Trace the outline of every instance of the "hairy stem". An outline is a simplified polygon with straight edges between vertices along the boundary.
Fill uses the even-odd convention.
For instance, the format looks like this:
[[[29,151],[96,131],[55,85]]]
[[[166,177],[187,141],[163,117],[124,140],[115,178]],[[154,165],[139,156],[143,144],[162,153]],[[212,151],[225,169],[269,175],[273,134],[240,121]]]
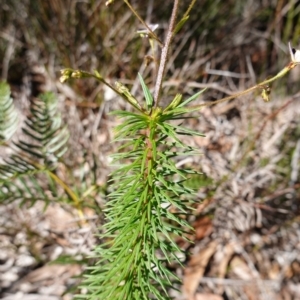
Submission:
[[[173,36],[173,32],[176,19],[179,1],[180,0],[174,0],[173,10],[172,13],[168,30],[166,38],[165,43],[162,49],[160,63],[155,86],[154,97],[154,102],[156,107],[158,106],[160,94],[161,93],[162,83],[166,65],[170,46]]]

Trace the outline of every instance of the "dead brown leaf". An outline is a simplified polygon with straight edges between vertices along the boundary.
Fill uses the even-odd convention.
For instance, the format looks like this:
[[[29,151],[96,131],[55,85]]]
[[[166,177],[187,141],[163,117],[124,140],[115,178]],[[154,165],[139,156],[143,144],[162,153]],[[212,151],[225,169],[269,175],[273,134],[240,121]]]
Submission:
[[[194,300],[194,296],[200,281],[205,271],[207,265],[210,259],[215,252],[218,242],[213,240],[207,247],[203,249],[198,253],[193,255],[185,271],[185,275],[183,281],[183,292],[187,300]]]
[[[194,222],[193,226],[195,230],[196,238],[196,240],[200,240],[207,236],[211,233],[213,229],[212,222],[211,218],[205,216],[199,219]]]

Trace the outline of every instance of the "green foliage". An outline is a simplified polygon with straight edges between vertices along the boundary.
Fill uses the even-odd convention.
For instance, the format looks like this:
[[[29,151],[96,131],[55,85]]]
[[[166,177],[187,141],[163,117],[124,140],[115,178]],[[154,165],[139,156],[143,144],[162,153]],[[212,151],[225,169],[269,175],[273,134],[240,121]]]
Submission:
[[[114,88],[97,70],[92,74],[84,71],[68,69],[63,70],[61,80],[63,82],[70,78],[87,78],[92,77],[105,84],[131,105],[135,112],[118,111],[113,113],[123,119],[122,124],[116,128],[116,141],[121,143],[117,153],[113,155],[115,170],[112,174],[109,189],[111,191],[105,211],[107,221],[100,236],[101,243],[94,251],[94,258],[98,263],[90,267],[82,286],[88,293],[77,297],[91,299],[133,300],[142,299],[170,299],[169,290],[178,288],[179,278],[170,271],[169,266],[174,263],[181,264],[183,251],[176,243],[176,236],[188,240],[188,234],[192,229],[189,225],[188,218],[196,198],[193,190],[212,183],[212,179],[200,177],[200,173],[186,168],[180,168],[175,164],[180,156],[198,154],[194,149],[186,145],[180,137],[201,135],[174,122],[186,118],[185,114],[200,110],[203,106],[214,105],[246,94],[257,89],[261,90],[264,100],[269,101],[268,84],[284,75],[300,62],[295,60],[275,76],[246,90],[216,101],[206,102],[195,107],[187,106],[201,94],[203,90],[183,101],[183,94],[177,94],[166,107],[158,107],[168,55],[168,49],[175,34],[179,32],[184,24],[193,20],[190,11],[196,1],[192,0],[188,9],[176,25],[176,12],[178,8],[174,5],[166,42],[162,43],[152,31],[148,33],[153,54],[150,58],[159,67],[154,98],[140,74],[138,75],[144,95],[145,102],[142,106],[128,88],[117,81]],[[82,183],[81,187],[70,188],[55,173],[58,162],[67,149],[68,131],[62,124],[62,120],[57,109],[57,101],[53,94],[45,94],[31,103],[30,116],[26,119],[22,139],[15,143],[17,149],[0,166],[0,203],[18,199],[31,204],[40,199],[46,203],[53,199],[59,202],[66,194],[79,208],[85,195],[90,196],[90,191],[97,190],[96,185],[88,187],[89,181]],[[78,45],[97,45],[102,55],[85,55],[90,58],[97,57],[100,62],[122,55],[112,47],[104,47],[113,44],[118,45],[120,38],[113,30],[111,36],[115,35],[112,43],[105,43],[105,34],[111,26],[102,26],[101,16],[91,3],[86,3],[86,11],[96,11],[92,15],[83,13],[75,6],[69,12],[69,6],[64,3],[58,11],[53,9],[51,2],[39,5],[33,0],[29,10],[42,12],[37,19],[27,19],[37,24],[27,28],[41,28],[37,25],[43,18],[48,20],[48,25],[52,30],[43,29],[53,35],[51,39],[41,31],[40,36],[50,41],[49,48],[60,48],[65,55],[66,66],[77,63],[81,51],[74,51]],[[10,138],[16,130],[17,118],[7,84],[1,84],[0,89],[0,132],[2,143]],[[212,23],[224,2],[205,1],[200,9],[208,13],[196,28],[202,33],[226,23],[225,19]],[[67,23],[68,31],[58,35],[56,31],[60,26],[49,26],[54,19],[50,16],[60,14],[64,17],[58,19],[60,25]],[[69,31],[80,32],[81,24],[87,24],[87,32],[83,31],[83,41],[72,39]],[[153,42],[158,42],[163,48],[161,61],[158,63]],[[78,13],[86,16],[88,22],[75,22],[71,17]],[[125,0],[127,5],[146,28],[148,26],[130,4]],[[127,36],[128,31],[124,22],[119,36]],[[93,38],[92,33],[100,28],[100,38]],[[135,75],[136,65],[131,61],[130,71]],[[61,257],[61,261],[68,262],[68,257]],[[161,14],[165,14],[165,10],[160,9]],[[223,26],[225,31],[230,27]],[[120,65],[115,60],[115,66]],[[117,14],[123,14],[123,10]]]
[[[10,96],[10,88],[8,84],[4,82],[0,82],[0,144],[2,140],[3,141],[7,140],[12,137],[12,136],[15,132],[17,128],[18,122],[18,115],[14,107],[12,98]]]
[[[263,91],[263,99],[269,101],[267,90],[267,85],[286,74],[297,65],[298,61],[293,61],[275,76],[245,90],[215,101],[206,102],[196,106],[189,106],[204,90],[200,91],[182,102],[182,95],[178,93],[166,107],[158,107],[160,99],[163,77],[168,56],[168,50],[173,37],[187,19],[188,12],[176,26],[175,21],[178,2],[175,1],[170,21],[168,34],[163,48],[153,97],[140,74],[138,75],[144,95],[145,102],[142,106],[125,86],[116,81],[115,89],[105,81],[103,76],[96,72],[94,74],[79,70],[68,69],[62,70],[61,83],[71,78],[94,78],[110,87],[134,108],[136,112],[116,111],[116,115],[124,119],[121,125],[116,128],[116,141],[123,143],[114,157],[114,162],[116,169],[111,176],[111,191],[105,211],[107,223],[102,227],[103,233],[99,235],[102,243],[94,249],[94,258],[97,264],[89,268],[82,286],[87,291],[86,295],[79,295],[78,297],[92,300],[101,299],[126,300],[170,299],[169,290],[178,287],[179,279],[167,267],[174,262],[181,264],[182,251],[175,241],[178,236],[188,241],[187,234],[191,229],[188,223],[188,217],[195,199],[194,188],[212,183],[209,179],[196,182],[189,178],[193,175],[200,175],[195,171],[177,167],[176,162],[177,156],[193,154],[197,152],[183,143],[179,137],[180,135],[201,136],[198,132],[184,128],[181,124],[176,126],[173,121],[186,118],[185,114],[198,111],[204,106],[213,105],[239,97],[258,89]],[[140,21],[141,18],[128,1],[124,1]],[[161,44],[160,40],[153,38],[157,42]]]
[[[175,242],[176,235],[188,240],[187,233],[191,228],[186,220],[195,196],[192,190],[184,182],[193,174],[199,174],[191,170],[178,168],[175,163],[177,156],[196,154],[194,149],[185,145],[180,139],[180,135],[202,135],[197,132],[169,123],[174,119],[178,120],[183,113],[178,101],[166,111],[154,107],[152,97],[141,76],[140,80],[144,93],[147,110],[143,113],[133,113],[122,111],[113,112],[124,120],[121,125],[116,128],[116,140],[123,143],[118,152],[112,156],[116,169],[112,174],[112,191],[109,196],[109,201],[105,210],[107,222],[104,227],[104,233],[100,236],[104,243],[95,248],[95,259],[99,262],[94,266],[90,267],[89,272],[83,285],[88,291],[88,295],[82,296],[88,299],[126,299],[130,300],[153,299],[169,299],[168,290],[177,286],[179,281],[177,277],[168,269],[168,265],[174,262],[181,264],[180,258],[182,251]]]
[[[213,185],[213,179],[203,174],[199,175],[194,175],[189,178],[186,183],[186,185],[190,188],[194,190],[197,190],[202,187],[208,187]]]
[[[22,129],[23,133],[23,137],[13,144],[18,148],[13,150],[14,153],[10,155],[0,167],[0,202],[12,201],[18,199],[22,200],[22,203],[29,201],[31,204],[40,199],[46,202],[57,195],[57,188],[58,178],[53,172],[60,157],[64,154],[67,149],[66,143],[68,139],[68,132],[66,128],[62,126],[62,120],[58,111],[58,102],[53,93],[45,93],[31,103],[30,115],[25,121],[25,125]]]
[[[69,135],[66,127],[62,126],[62,120],[58,110],[58,102],[53,93],[46,93],[40,96],[40,99],[33,101],[30,108],[31,116],[25,122],[26,125],[23,129],[23,133],[32,140],[33,143],[28,143],[21,140],[16,145],[16,146],[36,159],[42,159],[45,166],[51,168],[54,163],[64,154],[67,149],[66,143],[68,139]]]

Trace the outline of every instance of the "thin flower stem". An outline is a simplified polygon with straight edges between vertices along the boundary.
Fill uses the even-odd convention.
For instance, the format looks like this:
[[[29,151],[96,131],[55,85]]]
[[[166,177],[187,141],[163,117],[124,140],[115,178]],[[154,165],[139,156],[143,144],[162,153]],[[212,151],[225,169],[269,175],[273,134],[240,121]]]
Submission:
[[[275,76],[260,83],[243,91],[227,97],[221,99],[216,101],[212,101],[200,104],[200,105],[189,107],[192,111],[194,111],[203,107],[210,106],[225,102],[233,99],[243,95],[247,94],[252,91],[259,88],[263,88],[263,86],[272,82],[288,73],[289,71],[298,65],[298,63],[292,62],[290,62],[287,66],[276,75]]]
[[[129,0],[124,0],[124,1],[126,4],[134,14],[139,20],[147,29],[149,32],[148,34],[150,38],[154,39],[155,40],[159,43],[160,46],[163,46],[163,44],[157,36],[148,25],[139,15],[137,12],[131,5],[128,1]]]
[[[106,81],[104,79],[102,76],[95,75],[91,73],[83,71],[80,71],[82,75],[85,75],[87,77],[92,77],[96,79],[104,84],[114,91],[117,94],[121,97],[127,102],[131,105],[133,106],[141,112],[143,112],[139,105],[133,105],[132,102],[129,101],[129,98],[114,87],[111,85]]]
[[[173,10],[172,13],[168,30],[165,43],[162,49],[160,63],[158,72],[157,77],[154,94],[154,102],[156,107],[157,107],[159,103],[159,99],[161,91],[163,78],[167,60],[168,58],[168,54],[170,46],[173,36],[173,32],[176,19],[179,2],[179,0],[174,0]]]

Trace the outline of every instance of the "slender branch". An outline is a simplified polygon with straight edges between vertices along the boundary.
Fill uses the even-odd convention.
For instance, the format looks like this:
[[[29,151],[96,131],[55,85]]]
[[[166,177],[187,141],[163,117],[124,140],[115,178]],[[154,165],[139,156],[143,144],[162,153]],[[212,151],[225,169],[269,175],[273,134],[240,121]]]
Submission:
[[[130,9],[139,20],[147,29],[149,31],[148,35],[159,43],[160,46],[163,46],[163,44],[157,36],[148,25],[139,15],[136,11],[131,5],[128,1],[129,0],[124,0],[124,1]]]
[[[37,170],[38,171],[42,172],[46,172],[56,183],[60,185],[73,201],[76,209],[81,220],[84,220],[84,215],[81,208],[80,200],[77,196],[67,184],[49,169],[45,168],[45,166],[35,161],[31,158],[25,153],[22,153],[22,156],[26,158],[26,161],[34,166]]]
[[[256,89],[260,88],[264,88],[265,85],[270,83],[281,77],[282,77],[292,69],[298,65],[300,64],[297,62],[290,62],[289,64],[276,75],[275,76],[247,89],[241,92],[232,95],[221,99],[216,101],[212,101],[200,104],[196,106],[192,106],[187,108],[187,112],[190,111],[195,111],[202,108],[203,107],[210,106],[228,101],[238,97],[246,94]]]
[[[179,0],[174,0],[174,4],[172,13],[168,30],[166,38],[165,43],[162,49],[160,63],[158,72],[157,77],[154,94],[154,102],[156,107],[158,106],[159,98],[161,91],[163,78],[166,65],[170,46],[173,36],[173,32],[177,13],[179,2]]]
[[[121,84],[116,82],[116,86],[119,88],[115,88],[111,85],[100,75],[98,71],[94,71],[94,74],[85,71],[79,70],[75,70],[68,68],[66,69],[62,69],[61,72],[62,76],[60,78],[60,82],[63,83],[69,79],[72,78],[88,78],[92,77],[108,86],[113,91],[120,96],[131,105],[133,106],[141,112],[143,112],[143,110],[137,101],[130,93],[128,89]]]
[[[55,174],[51,171],[49,170],[45,170],[48,174],[56,183],[60,185],[73,201],[76,208],[79,216],[81,220],[84,220],[84,215],[81,208],[80,200],[77,196],[67,184]]]

